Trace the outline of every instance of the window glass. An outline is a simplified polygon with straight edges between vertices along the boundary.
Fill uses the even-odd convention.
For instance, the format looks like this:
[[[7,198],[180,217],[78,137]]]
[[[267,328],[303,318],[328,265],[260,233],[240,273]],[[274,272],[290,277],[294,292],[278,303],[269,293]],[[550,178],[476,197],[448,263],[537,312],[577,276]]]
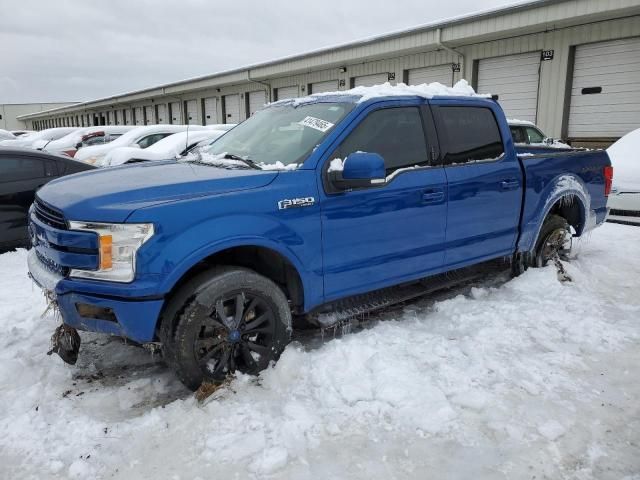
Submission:
[[[426,142],[421,117],[418,108],[413,107],[407,108],[391,108],[374,111],[367,116],[348,136],[334,154],[332,158],[346,159],[349,154],[360,151],[370,153],[378,153],[384,158],[387,175],[400,168],[428,164],[428,158]]]
[[[511,126],[510,128],[512,136],[514,143],[519,144],[523,144],[527,143],[527,139],[524,131],[521,127],[517,126]]]
[[[526,128],[528,139],[529,139],[529,143],[543,143],[544,141],[544,137],[542,133],[538,130],[534,128],[530,127]]]
[[[4,158],[0,163],[0,182],[8,182],[32,179],[41,178],[45,177],[45,171],[44,164],[41,160],[24,158]]]
[[[444,164],[460,164],[472,162],[494,160],[501,156],[504,151],[503,145],[497,122],[491,110],[487,108],[477,107],[439,106],[438,111],[439,120],[438,133],[441,139],[441,147]]]
[[[171,134],[172,133],[157,133],[159,134],[154,134],[144,137],[136,143],[143,149],[146,148],[154,144],[160,140]]]

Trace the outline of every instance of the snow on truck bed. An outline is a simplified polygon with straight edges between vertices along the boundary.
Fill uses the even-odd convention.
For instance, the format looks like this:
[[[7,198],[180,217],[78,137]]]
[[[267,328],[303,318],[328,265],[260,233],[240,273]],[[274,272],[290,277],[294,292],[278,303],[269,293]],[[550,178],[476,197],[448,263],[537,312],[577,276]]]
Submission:
[[[65,366],[59,358],[45,356],[56,321],[51,314],[40,318],[46,302],[26,277],[26,251],[0,255],[0,319],[4,328],[0,340],[0,478],[101,478],[132,479],[255,478],[325,479],[335,478],[576,479],[637,479],[640,468],[640,256],[627,254],[640,240],[640,229],[607,223],[578,247],[577,258],[566,267],[574,282],[559,284],[554,267],[529,271],[515,280],[494,279],[382,314],[364,330],[335,339],[315,337],[291,344],[275,367],[256,378],[240,376],[201,406],[185,391],[161,362],[141,349],[109,337],[85,333],[78,366]]]

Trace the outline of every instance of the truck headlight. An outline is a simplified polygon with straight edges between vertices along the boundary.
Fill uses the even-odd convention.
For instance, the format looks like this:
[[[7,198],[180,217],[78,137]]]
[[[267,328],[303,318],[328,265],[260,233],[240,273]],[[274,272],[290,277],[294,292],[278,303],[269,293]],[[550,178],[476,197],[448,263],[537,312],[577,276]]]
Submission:
[[[69,225],[71,230],[89,231],[97,234],[99,242],[99,265],[97,270],[91,270],[71,269],[70,277],[113,281],[114,282],[131,282],[135,276],[136,254],[140,247],[154,235],[154,225],[149,223],[139,224],[116,224],[70,221]]]

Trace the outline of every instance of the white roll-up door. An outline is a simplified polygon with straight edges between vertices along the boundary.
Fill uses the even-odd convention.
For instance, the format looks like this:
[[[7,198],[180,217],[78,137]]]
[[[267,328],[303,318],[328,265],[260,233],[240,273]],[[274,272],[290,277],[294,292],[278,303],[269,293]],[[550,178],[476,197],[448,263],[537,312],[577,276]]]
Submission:
[[[332,81],[317,82],[311,84],[311,94],[318,93],[339,91],[338,80],[330,80]]]
[[[260,109],[265,105],[266,101],[266,96],[265,91],[261,90],[262,91],[249,92],[249,116],[253,115],[256,111]]]
[[[477,89],[478,93],[498,95],[498,101],[509,118],[536,122],[541,52],[536,52],[483,59],[479,61],[478,70]]]
[[[240,103],[239,94],[233,95],[227,95],[223,97],[224,101],[225,113],[224,123],[228,124],[231,123],[240,123]]]
[[[205,125],[215,124],[219,123],[217,115],[217,97],[209,97],[204,99],[204,107],[205,121]]]
[[[141,107],[135,107],[134,111],[135,123],[137,125],[144,125],[143,108]]]
[[[277,100],[283,100],[293,98],[297,98],[299,95],[299,89],[297,85],[296,86],[280,87],[276,88],[276,96]]]
[[[167,109],[165,104],[161,104],[157,105],[157,123],[160,124],[164,124],[168,123]]]
[[[181,124],[182,122],[181,113],[180,102],[172,102],[169,104],[170,108],[170,122],[168,123],[175,124]]]
[[[201,124],[200,117],[198,110],[198,100],[190,100],[186,102],[187,122],[185,123],[192,124]]]
[[[452,86],[453,76],[453,72],[451,64],[444,64],[446,65],[428,66],[428,67],[412,69],[408,70],[408,84],[411,85],[430,84],[428,83],[438,82],[446,86]]]
[[[127,125],[133,125],[132,110],[130,109],[126,109],[125,112],[125,121]]]
[[[378,74],[375,74],[363,76],[353,77],[353,87],[364,86],[370,86],[383,84],[389,81],[388,79],[389,77],[388,73],[382,73]]]
[[[157,123],[155,113],[155,108],[154,104],[149,106],[145,106],[145,120],[146,120],[145,124],[148,125],[153,125]]]
[[[568,126],[568,134],[570,138],[616,138],[640,127],[640,38],[635,38],[576,46]]]

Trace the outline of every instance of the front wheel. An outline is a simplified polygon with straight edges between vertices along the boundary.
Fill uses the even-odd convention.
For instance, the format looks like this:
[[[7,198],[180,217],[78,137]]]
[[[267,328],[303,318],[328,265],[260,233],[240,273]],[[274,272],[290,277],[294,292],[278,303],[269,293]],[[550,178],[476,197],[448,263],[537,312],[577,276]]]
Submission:
[[[290,340],[291,326],[291,314],[287,299],[282,291],[274,282],[250,270],[237,267],[221,267],[201,275],[193,294],[186,300],[176,321],[174,333],[167,338],[171,354],[168,359],[181,381],[188,387],[195,390],[205,381],[219,383],[236,370],[248,374],[257,374],[278,358]]]
[[[568,223],[566,219],[557,215],[550,215],[545,221],[541,229],[532,259],[532,266],[537,267],[544,267],[554,259],[568,259],[572,245],[572,234]]]

